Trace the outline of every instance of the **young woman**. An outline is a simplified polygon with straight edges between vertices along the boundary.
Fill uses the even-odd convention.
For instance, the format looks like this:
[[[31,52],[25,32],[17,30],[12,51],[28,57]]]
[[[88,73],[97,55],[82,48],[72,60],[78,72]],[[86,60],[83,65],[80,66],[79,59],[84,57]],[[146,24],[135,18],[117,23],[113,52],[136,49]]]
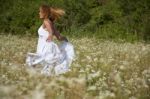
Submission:
[[[47,5],[41,5],[39,11],[39,16],[43,21],[43,23],[38,30],[38,34],[39,36],[38,40],[37,49],[36,53],[28,53],[27,56],[26,60],[26,64],[31,67],[37,65],[35,64],[40,64],[44,67],[43,68],[41,71],[42,74],[48,75],[48,76],[61,74],[66,72],[70,70],[69,68],[75,56],[74,52],[74,48],[72,44],[65,38],[67,37],[62,36],[56,29],[54,25],[54,22],[63,15],[65,14],[64,10],[58,8],[54,8],[50,7]],[[59,41],[61,41],[60,45],[57,45],[53,40],[54,35]]]

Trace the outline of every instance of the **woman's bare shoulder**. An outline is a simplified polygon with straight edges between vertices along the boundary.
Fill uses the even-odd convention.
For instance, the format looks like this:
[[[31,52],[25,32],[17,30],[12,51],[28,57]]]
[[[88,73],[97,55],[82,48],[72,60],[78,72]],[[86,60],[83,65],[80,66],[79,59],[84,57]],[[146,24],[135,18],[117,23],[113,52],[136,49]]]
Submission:
[[[48,19],[44,19],[44,24],[52,24],[52,22]]]

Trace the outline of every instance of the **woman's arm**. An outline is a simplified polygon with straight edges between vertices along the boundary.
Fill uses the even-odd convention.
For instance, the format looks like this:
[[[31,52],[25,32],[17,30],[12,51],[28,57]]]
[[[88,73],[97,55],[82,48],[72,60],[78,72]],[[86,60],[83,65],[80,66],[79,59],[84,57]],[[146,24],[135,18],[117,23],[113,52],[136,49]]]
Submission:
[[[44,24],[46,28],[49,33],[49,35],[46,41],[51,41],[52,39],[52,34],[54,31],[52,26],[52,22],[48,20],[44,20]]]
[[[61,41],[64,40],[68,42],[67,38],[61,35],[59,31],[57,31],[57,29],[53,26],[54,35],[55,35],[57,39]]]
[[[61,41],[64,40],[68,42],[67,38],[61,35],[59,31],[58,32],[54,25],[50,20],[45,20],[44,22],[47,29],[50,34],[47,40],[48,40],[48,41],[52,39],[52,32],[56,37],[57,39]]]

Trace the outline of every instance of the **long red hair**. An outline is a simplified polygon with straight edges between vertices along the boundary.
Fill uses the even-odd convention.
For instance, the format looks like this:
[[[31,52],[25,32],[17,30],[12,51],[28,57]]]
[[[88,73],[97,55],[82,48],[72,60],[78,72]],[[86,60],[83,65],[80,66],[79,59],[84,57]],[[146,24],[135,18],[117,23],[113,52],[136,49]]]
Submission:
[[[40,7],[42,10],[44,14],[44,18],[48,18],[52,21],[55,21],[65,14],[65,11],[63,9],[59,8],[57,8],[51,7],[45,4],[41,5]]]

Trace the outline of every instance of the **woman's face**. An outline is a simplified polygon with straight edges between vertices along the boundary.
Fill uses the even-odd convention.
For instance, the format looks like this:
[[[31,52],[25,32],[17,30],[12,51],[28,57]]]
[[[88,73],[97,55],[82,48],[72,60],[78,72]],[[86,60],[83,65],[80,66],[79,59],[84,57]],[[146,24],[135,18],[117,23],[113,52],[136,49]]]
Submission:
[[[39,16],[41,19],[44,18],[44,14],[42,9],[40,7],[39,12]]]

